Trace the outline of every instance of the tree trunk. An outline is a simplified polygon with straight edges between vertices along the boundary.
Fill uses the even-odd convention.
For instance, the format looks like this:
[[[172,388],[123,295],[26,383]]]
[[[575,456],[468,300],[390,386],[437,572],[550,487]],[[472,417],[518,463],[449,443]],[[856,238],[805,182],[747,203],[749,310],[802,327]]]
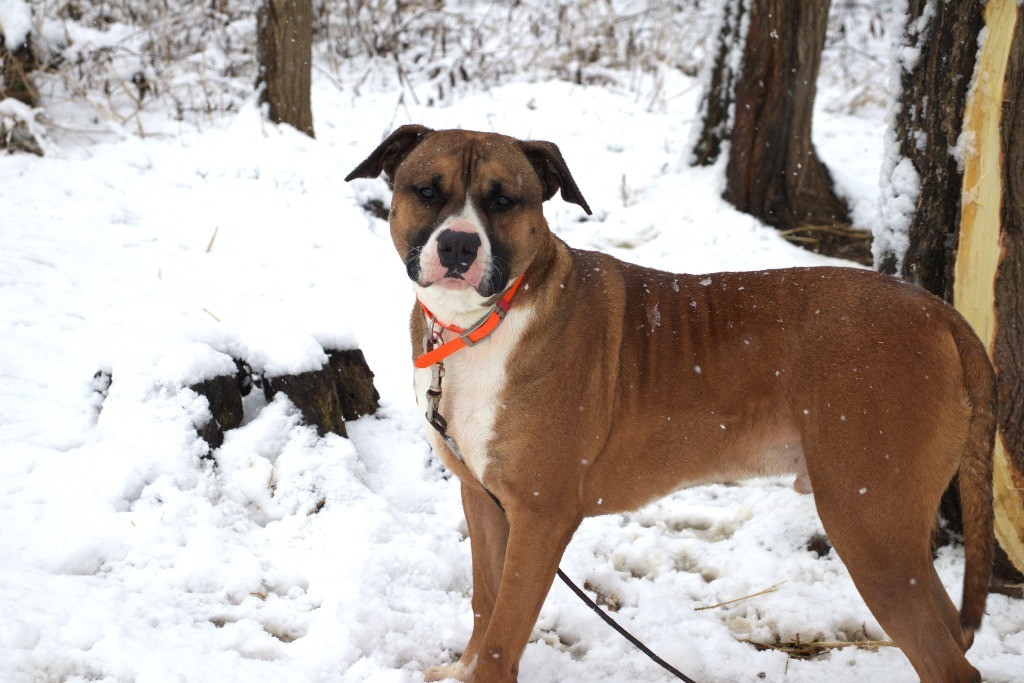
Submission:
[[[269,118],[276,123],[286,123],[313,138],[314,134],[310,100],[312,52],[312,0],[263,0],[257,12],[259,73],[257,87],[262,87],[260,99],[269,106]]]
[[[788,239],[817,251],[867,262],[869,235],[850,232],[847,205],[835,195],[830,174],[818,156],[811,140],[813,109],[821,55],[826,35],[829,0],[793,2],[786,0],[753,0],[749,6],[749,25],[744,46],[741,74],[736,81],[734,96],[734,123],[730,141],[724,198],[740,210],[784,231]]]
[[[996,538],[1018,572],[1024,572],[1024,434],[1022,398],[1024,394],[1024,315],[1020,307],[1024,297],[1024,244],[1021,239],[1024,214],[1021,189],[1024,137],[1015,127],[1024,119],[1024,105],[1021,101],[1022,59],[1022,31],[1016,0],[989,0],[985,7],[986,32],[964,117],[964,137],[972,142],[964,150],[963,203],[953,285],[955,302],[988,347],[997,371],[999,428],[994,455],[994,497]]]
[[[1024,317],[1021,308],[1024,295],[1024,139],[1018,127],[1024,123],[1024,42],[1015,0],[991,0],[984,6],[972,1],[934,3],[912,0],[905,34],[898,53],[916,55],[901,74],[902,89],[894,125],[898,155],[886,162],[886,172],[895,177],[906,176],[908,163],[919,180],[917,193],[905,216],[896,216],[900,230],[890,230],[875,257],[881,270],[898,273],[958,306],[987,346],[997,371],[999,426],[994,457],[994,500],[998,544],[995,583],[1019,583],[1024,565]],[[944,496],[942,514],[954,531],[963,529],[954,485]],[[913,188],[915,183],[897,179],[882,191],[891,203],[910,202],[898,184]],[[986,39],[979,53],[978,37],[987,22]],[[883,210],[890,222],[897,212]],[[958,149],[959,160],[950,152]]]
[[[997,565],[997,574],[1020,584],[1024,574],[1024,128],[1024,12],[1018,5],[1003,94],[1001,124],[1002,200],[1000,245],[1002,252],[995,283],[995,314],[996,326],[992,353],[997,372],[999,424],[1005,461],[996,463],[997,489],[996,494],[997,536],[1016,571],[1015,575]]]
[[[909,217],[909,225],[899,227],[900,237],[895,240],[878,240],[875,262],[880,271],[899,275],[952,302],[952,273],[961,208],[962,173],[951,151],[958,148],[965,104],[978,52],[978,36],[983,24],[982,4],[973,0],[934,3],[927,0],[910,0],[906,27],[898,53],[905,61],[900,76],[900,93],[894,125],[898,153],[895,159],[908,161],[920,182]],[[911,199],[906,188],[893,187],[893,168],[883,173],[883,201],[903,202]],[[899,161],[891,160],[888,164],[895,166]],[[926,8],[934,15],[924,15]]]
[[[999,415],[1004,443],[1018,473],[1024,473],[1024,12],[1018,7],[1016,24],[1008,62],[1002,106],[1002,170],[1003,186],[1001,221],[1002,225],[1001,246],[1003,251],[995,285],[995,316],[997,321],[993,354],[998,373]],[[1018,491],[1024,491],[1024,479],[1017,479]]]
[[[733,125],[733,99],[742,46],[746,37],[743,31],[743,21],[746,10],[745,0],[728,0],[722,10],[716,32],[711,55],[702,78],[704,88],[699,106],[698,122],[691,143],[690,165],[710,166],[719,158],[723,144],[728,141]]]

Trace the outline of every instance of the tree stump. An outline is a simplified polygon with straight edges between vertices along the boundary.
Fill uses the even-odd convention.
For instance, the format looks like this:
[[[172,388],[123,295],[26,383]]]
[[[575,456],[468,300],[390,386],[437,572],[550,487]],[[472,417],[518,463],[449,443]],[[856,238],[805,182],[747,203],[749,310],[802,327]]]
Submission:
[[[223,445],[225,432],[240,426],[244,416],[243,397],[249,394],[253,385],[260,387],[269,402],[279,393],[284,393],[300,411],[304,422],[315,427],[321,437],[331,432],[347,438],[345,422],[375,412],[379,406],[379,394],[373,384],[373,375],[360,349],[327,350],[328,362],[318,370],[290,375],[256,377],[245,361],[235,359],[237,371],[233,374],[220,375],[187,387],[207,399],[211,418],[196,429],[211,451]],[[112,380],[109,373],[98,371],[91,382],[97,413],[101,410]]]
[[[379,406],[379,394],[372,383],[374,375],[366,362],[363,352],[359,349],[328,351],[329,366],[334,379],[339,400],[341,414],[344,420],[353,420],[365,415],[374,413]]]
[[[284,393],[299,409],[305,422],[315,427],[321,437],[331,432],[343,437],[348,436],[341,413],[341,406],[335,381],[330,366],[326,365],[320,369],[297,374],[263,378],[263,392],[269,402],[278,393]]]
[[[279,392],[285,393],[299,409],[305,422],[316,427],[321,436],[329,432],[348,437],[344,422],[375,412],[379,405],[379,394],[373,384],[373,374],[366,362],[363,352],[358,349],[346,350],[328,350],[327,355],[329,360],[321,369],[298,374],[263,378],[263,391],[269,401]]]
[[[224,432],[240,426],[243,416],[243,377],[242,370],[244,366],[241,362],[235,361],[240,371],[233,375],[221,375],[190,386],[189,388],[208,400],[211,417],[208,422],[197,429],[199,435],[208,445],[211,451],[221,446],[224,441]]]

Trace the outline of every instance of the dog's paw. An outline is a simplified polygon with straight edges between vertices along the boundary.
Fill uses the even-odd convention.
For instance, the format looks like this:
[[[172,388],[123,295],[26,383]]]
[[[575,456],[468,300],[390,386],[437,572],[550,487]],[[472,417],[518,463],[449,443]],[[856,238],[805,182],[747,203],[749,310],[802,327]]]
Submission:
[[[450,680],[460,681],[462,683],[471,683],[475,669],[475,658],[467,664],[461,660],[451,664],[435,666],[428,668],[424,675],[425,682],[432,682]]]

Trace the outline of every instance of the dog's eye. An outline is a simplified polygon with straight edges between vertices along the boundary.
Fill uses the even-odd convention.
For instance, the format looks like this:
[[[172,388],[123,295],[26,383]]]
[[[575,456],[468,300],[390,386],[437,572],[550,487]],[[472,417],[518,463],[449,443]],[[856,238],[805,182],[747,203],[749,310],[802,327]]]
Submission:
[[[510,208],[516,203],[515,200],[505,195],[499,195],[493,199],[492,203],[493,209],[502,210]]]
[[[418,193],[422,199],[429,201],[435,198],[436,194],[433,188],[429,187],[423,187],[418,189]]]

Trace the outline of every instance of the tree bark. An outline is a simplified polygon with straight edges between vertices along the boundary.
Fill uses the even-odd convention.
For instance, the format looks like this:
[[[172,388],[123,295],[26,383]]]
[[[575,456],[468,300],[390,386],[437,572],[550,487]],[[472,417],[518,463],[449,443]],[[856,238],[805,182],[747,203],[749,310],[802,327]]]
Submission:
[[[314,132],[310,99],[312,52],[312,0],[263,0],[257,12],[257,42],[259,65],[257,87],[261,87],[260,101],[268,105],[270,118],[273,122],[289,124],[313,138]]]
[[[996,536],[1006,561],[995,566],[995,583],[1019,583],[1024,565],[1024,427],[1021,423],[1024,388],[1024,324],[1020,305],[1024,297],[1024,202],[1022,198],[1024,138],[1017,129],[1024,118],[1023,90],[1024,48],[1016,0],[991,0],[983,7],[975,2],[933,4],[934,16],[922,15],[920,6],[907,24],[915,31],[921,58],[916,69],[904,73],[900,115],[896,122],[896,138],[920,175],[920,191],[907,235],[909,244],[901,268],[904,277],[925,287],[956,305],[988,348],[997,372],[999,428],[993,458],[993,494]],[[963,528],[953,487],[944,497],[942,513],[955,531]],[[960,168],[949,152],[960,141]],[[881,265],[898,264],[900,255],[893,253]],[[979,52],[978,41],[983,24],[988,29]]]
[[[879,254],[876,265],[881,272],[899,275],[952,302],[952,273],[961,208],[962,172],[950,150],[956,149],[960,139],[965,104],[976,62],[978,36],[983,24],[982,4],[973,0],[958,0],[937,3],[926,0],[909,0],[907,26],[900,48],[900,53],[915,55],[912,66],[901,71],[899,103],[894,123],[900,158],[910,160],[920,179],[920,185],[907,233],[909,245],[904,255],[889,251]],[[926,8],[935,14],[925,16]]]
[[[999,418],[1005,445],[1018,473],[1024,473],[1024,16],[1018,7],[1016,25],[1008,63],[1002,110],[1002,126],[1003,198],[1001,215],[1003,252],[995,285],[996,329],[993,355],[998,372]],[[1024,489],[1024,480],[1016,484]]]
[[[997,373],[998,411],[1002,458],[996,462],[996,514],[997,536],[1016,572],[997,564],[996,574],[1019,584],[1024,578],[1024,132],[1021,128],[1024,124],[1024,11],[1017,5],[1015,26],[1007,61],[1001,112],[1001,149],[1002,183],[1001,230],[998,244],[1001,251],[995,283],[995,329],[992,354]]]
[[[719,158],[722,147],[729,139],[733,123],[733,100],[741,49],[744,42],[743,21],[746,11],[745,0],[728,0],[722,10],[712,49],[712,54],[703,76],[704,88],[699,106],[699,122],[691,146],[690,165],[710,166]]]
[[[210,452],[218,448],[224,443],[224,432],[239,427],[243,417],[243,407],[242,398],[244,394],[242,368],[240,361],[236,361],[236,365],[239,369],[235,375],[221,375],[188,387],[208,400],[211,417],[207,423],[197,428],[198,434],[207,444]]]
[[[752,0],[741,73],[735,87],[735,120],[726,172],[725,198],[740,210],[748,213],[775,227],[794,228],[809,226],[846,226],[849,222],[847,206],[834,194],[830,175],[818,157],[811,139],[812,114],[821,55],[826,35],[829,1],[825,0],[794,2],[786,0]]]
[[[316,428],[319,435],[324,436],[329,432],[347,438],[347,432],[341,413],[337,388],[328,365],[319,370],[290,375],[263,378],[263,388],[266,399],[270,402],[278,392],[284,393],[301,412],[304,422]]]
[[[328,351],[329,367],[334,379],[338,396],[341,415],[344,420],[354,420],[364,415],[375,413],[379,405],[379,394],[372,383],[374,375],[367,364],[362,349],[351,349],[353,350]]]
[[[345,422],[375,412],[378,407],[379,395],[372,382],[373,375],[360,349],[348,350],[327,350],[328,363],[318,370],[292,375],[285,375],[263,378],[262,383],[265,396],[269,402],[279,392],[285,393],[299,409],[306,423],[315,426],[321,436],[329,432],[347,437]]]

